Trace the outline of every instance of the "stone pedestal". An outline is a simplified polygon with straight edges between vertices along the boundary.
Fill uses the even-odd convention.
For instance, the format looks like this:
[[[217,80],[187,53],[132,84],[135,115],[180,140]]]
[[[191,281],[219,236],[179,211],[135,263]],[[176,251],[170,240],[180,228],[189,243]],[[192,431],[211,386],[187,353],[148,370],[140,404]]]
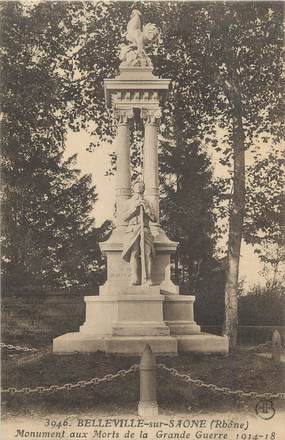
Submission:
[[[107,260],[107,282],[100,287],[99,296],[85,297],[86,309],[86,321],[77,333],[68,333],[53,340],[53,351],[59,353],[103,351],[107,353],[135,354],[140,355],[148,343],[154,353],[174,355],[181,351],[215,352],[224,353],[228,352],[228,341],[226,337],[203,334],[194,319],[193,306],[195,297],[188,295],[179,295],[178,287],[173,284],[170,277],[170,255],[176,251],[177,243],[170,241],[159,225],[159,191],[157,141],[161,99],[167,92],[170,81],[153,76],[151,67],[121,67],[118,78],[105,80],[105,93],[107,105],[113,108],[115,120],[117,121],[117,135],[115,143],[117,150],[116,201],[117,208],[116,227],[111,236],[106,242],[100,244],[101,249]],[[157,223],[153,223],[150,228],[154,239],[155,256],[152,261],[151,286],[130,286],[131,276],[131,267],[122,258],[123,243],[127,226],[121,214],[130,195],[130,122],[134,113],[137,109],[145,124],[144,153],[144,168],[145,196],[151,203],[156,213]]]
[[[100,244],[100,247],[103,254],[107,259],[107,280],[105,284],[100,287],[100,293],[105,294],[110,292],[114,293],[114,288],[118,292],[122,292],[122,289],[129,289],[131,281],[131,269],[129,264],[122,259],[122,254],[124,235],[124,229],[119,230],[115,229],[109,240]],[[154,236],[155,255],[153,259],[151,278],[153,284],[150,288],[151,291],[153,286],[159,286],[163,293],[165,292],[178,294],[178,287],[173,284],[170,278],[170,257],[172,253],[176,251],[177,243],[170,241],[160,227],[154,224],[151,228]],[[145,289],[144,285],[139,288]]]
[[[170,329],[163,320],[163,308],[164,296],[160,292],[159,286],[143,290],[139,286],[122,289],[113,294],[106,291],[98,296],[85,297],[86,309],[86,320],[78,333],[69,333],[54,339],[53,346],[54,352],[67,353],[75,351],[82,352],[103,351],[107,353],[117,353],[133,355],[141,354],[146,344],[150,345],[154,353],[165,354],[177,354],[177,340],[170,335]]]
[[[166,324],[170,330],[170,334],[175,336],[182,335],[191,335],[200,333],[200,326],[198,326],[194,320],[194,312],[193,308],[195,297],[188,295],[178,295],[180,296],[166,294],[163,306],[163,311],[164,319]]]
[[[53,340],[53,349],[55,353],[86,352],[103,351],[107,353],[117,353],[129,355],[140,355],[144,349],[145,345],[149,344],[154,354],[175,355],[180,352],[228,353],[228,338],[199,332],[200,328],[194,320],[193,310],[194,296],[171,294],[163,294],[159,286],[144,287],[138,286],[117,286],[109,284],[101,287],[99,296],[91,296],[85,297],[86,309],[86,320],[78,333],[68,333]]]

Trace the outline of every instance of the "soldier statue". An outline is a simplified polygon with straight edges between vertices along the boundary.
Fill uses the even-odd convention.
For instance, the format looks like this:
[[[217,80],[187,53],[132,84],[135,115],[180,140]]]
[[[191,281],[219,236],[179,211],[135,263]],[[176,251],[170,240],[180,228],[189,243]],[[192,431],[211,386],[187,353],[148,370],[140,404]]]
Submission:
[[[144,197],[145,186],[142,180],[137,180],[133,187],[133,195],[127,203],[126,209],[123,213],[123,218],[128,224],[121,257],[131,265],[131,284],[136,285],[143,284],[152,285],[151,277],[152,259],[155,253],[154,246],[154,239],[150,229],[150,221],[155,222],[157,221],[152,205]]]

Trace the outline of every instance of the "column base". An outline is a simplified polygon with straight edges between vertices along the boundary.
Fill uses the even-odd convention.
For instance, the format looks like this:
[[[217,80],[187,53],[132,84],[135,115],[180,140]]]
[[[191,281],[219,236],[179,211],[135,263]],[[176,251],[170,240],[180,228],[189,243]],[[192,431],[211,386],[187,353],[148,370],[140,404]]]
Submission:
[[[139,402],[138,407],[138,416],[143,417],[154,417],[158,415],[158,407],[157,402]]]

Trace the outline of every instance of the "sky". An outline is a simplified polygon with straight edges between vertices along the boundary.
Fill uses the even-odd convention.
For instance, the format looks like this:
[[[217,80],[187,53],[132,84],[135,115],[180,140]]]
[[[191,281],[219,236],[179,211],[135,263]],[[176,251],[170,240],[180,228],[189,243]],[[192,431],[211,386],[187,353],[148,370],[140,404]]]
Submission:
[[[113,218],[115,198],[115,176],[105,176],[110,164],[109,154],[115,150],[114,146],[110,144],[103,144],[93,152],[90,152],[86,149],[92,138],[85,130],[76,133],[71,131],[68,133],[66,145],[67,146],[65,154],[68,157],[73,154],[77,154],[77,166],[82,172],[82,174],[90,173],[97,190],[98,196],[98,200],[95,204],[93,214],[96,221],[96,226],[99,227],[104,220]],[[246,287],[250,287],[256,284],[264,284],[265,280],[259,273],[262,269],[262,265],[258,257],[254,252],[253,246],[242,243],[240,265],[240,280],[244,280]],[[218,162],[218,157],[213,153],[210,154],[215,176],[221,175],[222,169]],[[226,237],[219,245],[226,246]]]

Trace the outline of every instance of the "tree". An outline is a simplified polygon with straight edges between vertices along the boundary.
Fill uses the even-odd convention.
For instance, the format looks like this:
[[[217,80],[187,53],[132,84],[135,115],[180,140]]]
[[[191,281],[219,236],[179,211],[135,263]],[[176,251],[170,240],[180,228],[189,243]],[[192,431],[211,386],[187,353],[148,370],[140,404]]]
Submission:
[[[212,175],[207,154],[199,150],[199,145],[191,140],[187,140],[180,144],[176,143],[175,146],[164,146],[160,162],[162,189],[161,209],[162,213],[161,222],[170,239],[179,242],[176,260],[176,272],[175,277],[176,281],[182,287],[193,294],[197,292],[197,283],[199,278],[205,275],[208,260],[212,260],[215,242],[213,208],[213,196]]]
[[[230,346],[235,346],[237,339],[237,296],[240,249],[242,237],[246,198],[245,193],[245,151],[259,134],[263,132],[270,133],[275,142],[279,142],[283,133],[280,127],[280,115],[282,82],[281,78],[282,66],[282,13],[281,4],[263,4],[217,5],[210,11],[212,24],[212,29],[209,38],[209,49],[208,60],[212,61],[211,65],[215,76],[227,101],[227,106],[222,120],[228,127],[228,142],[232,147],[233,171],[233,191],[229,224],[228,259],[228,266],[226,278],[225,295],[226,312],[224,327],[225,332],[230,338]],[[218,107],[223,103],[219,100]]]
[[[241,244],[245,211],[245,151],[254,143],[254,139],[262,133],[269,133],[275,142],[279,142],[282,136],[281,110],[282,82],[281,76],[282,68],[282,13],[281,4],[242,4],[213,3],[205,5],[193,6],[187,4],[179,5],[175,13],[176,23],[166,37],[167,41],[162,51],[167,54],[165,65],[174,59],[181,70],[184,80],[184,86],[190,99],[192,91],[199,90],[195,97],[200,107],[194,114],[199,116],[209,145],[224,153],[221,162],[224,166],[232,166],[232,180],[233,186],[229,219],[229,232],[225,295],[225,318],[224,331],[230,338],[230,346],[234,347],[237,340],[237,329],[238,317],[237,300],[240,248]],[[169,56],[169,46],[175,46],[178,37],[177,55]],[[224,133],[223,137],[214,134],[219,127]],[[189,15],[192,19],[189,27]]]
[[[256,149],[253,163],[247,167],[247,186],[253,189],[248,194],[246,204],[246,209],[249,214],[245,219],[244,231],[244,235],[246,242],[254,245],[255,250],[264,266],[261,272],[265,279],[268,290],[280,288],[284,290],[284,275],[283,277],[285,259],[284,246],[284,230],[285,208],[284,190],[285,180],[285,152],[281,149],[276,148],[271,151],[268,137],[262,137],[262,146]],[[268,152],[261,154],[260,150],[263,149],[268,145]]]
[[[282,291],[284,296],[285,290],[285,275],[284,277],[285,261],[284,238],[281,243],[274,243],[265,241],[263,246],[261,257],[263,264],[262,274],[266,281],[266,287],[271,290],[278,290]]]
[[[66,5],[40,4],[29,12],[24,5],[16,2],[9,2],[2,5],[2,101],[3,105],[2,136],[2,180],[3,260],[2,269],[4,273],[3,284],[6,289],[28,285],[49,285],[61,287],[68,285],[87,284],[92,278],[91,272],[98,271],[93,282],[100,277],[101,266],[98,245],[99,233],[90,214],[97,197],[95,188],[91,183],[91,176],[86,175],[80,176],[80,171],[75,168],[76,156],[64,160],[64,145],[68,119],[68,103],[73,98],[67,95],[67,83],[59,72],[60,65],[68,63],[68,56],[65,51],[66,45],[76,43],[78,36],[74,37],[70,29],[63,28],[59,25],[65,17]],[[69,8],[69,20],[75,9],[72,4]]]
[[[256,148],[256,150],[251,164],[247,166],[247,176],[246,183],[248,188],[252,189],[247,193],[246,208],[247,215],[245,219],[244,232],[244,237],[247,242],[256,245],[258,252],[262,258],[266,258],[266,245],[264,243],[275,245],[281,248],[284,240],[283,230],[284,226],[284,210],[285,206],[284,202],[285,168],[285,153],[282,149],[275,148],[271,149],[269,143],[267,152],[265,151],[266,144]]]
[[[172,79],[170,98],[164,107],[163,118],[166,128],[175,115],[176,101],[172,98],[183,95],[186,105],[182,108],[189,118],[191,126],[195,127],[194,135],[223,153],[221,164],[232,167],[233,186],[229,224],[228,257],[226,276],[226,309],[225,332],[230,338],[231,347],[236,344],[237,328],[237,297],[240,249],[245,211],[245,152],[262,132],[270,133],[276,143],[282,138],[281,109],[282,84],[281,79],[282,29],[282,4],[265,3],[240,3],[236,4],[222,3],[195,4],[187,3],[142,3],[140,7],[146,21],[152,21],[162,29],[160,44],[150,48],[154,55],[155,73]],[[128,4],[107,3],[94,8],[90,3],[86,12],[88,19],[85,41],[76,55],[77,66],[81,76],[79,80],[82,98],[77,107],[86,127],[91,115],[97,123],[95,131],[101,139],[110,139],[113,134],[110,113],[105,111],[103,97],[103,79],[107,76],[114,76],[118,70],[118,59],[114,50],[121,42],[125,24],[130,16]],[[224,131],[223,138],[217,136],[217,128]]]
[[[244,216],[249,217],[252,212],[246,211],[245,174],[245,151],[253,145],[262,133],[270,136],[274,147],[284,136],[284,124],[282,124],[282,92],[284,85],[282,78],[282,59],[283,43],[282,4],[277,2],[273,5],[269,3],[247,3],[239,4],[215,3],[204,5],[183,4],[175,6],[175,24],[168,28],[169,13],[161,14],[166,28],[160,59],[160,70],[167,71],[177,67],[177,74],[172,86],[176,87],[182,77],[183,87],[179,92],[188,97],[188,108],[184,106],[184,112],[191,116],[191,124],[200,128],[194,135],[201,135],[201,129],[205,131],[206,141],[223,154],[221,164],[232,167],[232,190],[231,201],[225,293],[225,316],[224,331],[230,338],[230,346],[234,347],[237,341],[238,308],[237,301],[240,249],[243,232]],[[215,134],[218,128],[224,131],[224,138]],[[255,182],[251,187],[247,187],[248,192],[255,191]],[[274,209],[278,210],[278,204],[274,203]]]
[[[226,275],[226,310],[225,331],[230,337],[231,346],[235,346],[237,330],[237,297],[240,245],[242,239],[246,200],[245,187],[245,151],[254,145],[255,139],[263,133],[270,134],[273,144],[279,142],[283,135],[282,114],[282,100],[281,61],[283,36],[281,3],[192,3],[188,2],[170,3],[150,2],[139,5],[146,21],[152,21],[161,28],[161,39],[149,49],[155,64],[155,73],[171,79],[170,95],[163,108],[161,152],[166,152],[165,141],[170,137],[172,143],[179,145],[195,142],[204,143],[222,153],[221,163],[232,170],[233,187],[229,223],[228,260]],[[99,3],[95,5],[91,3],[65,5],[44,3],[37,6],[33,15],[38,19],[39,13],[53,17],[56,8],[56,18],[52,24],[55,35],[50,46],[47,27],[45,43],[51,52],[60,47],[60,56],[46,58],[47,65],[56,58],[54,72],[61,71],[60,83],[65,105],[64,119],[73,129],[88,128],[92,122],[91,130],[98,139],[90,148],[96,148],[102,139],[110,141],[114,134],[111,111],[106,111],[103,93],[103,79],[117,75],[119,62],[117,52],[130,12],[130,6],[127,2]],[[181,112],[185,117],[182,126],[178,123]],[[177,172],[174,167],[168,174]],[[222,135],[216,133],[222,129]]]

